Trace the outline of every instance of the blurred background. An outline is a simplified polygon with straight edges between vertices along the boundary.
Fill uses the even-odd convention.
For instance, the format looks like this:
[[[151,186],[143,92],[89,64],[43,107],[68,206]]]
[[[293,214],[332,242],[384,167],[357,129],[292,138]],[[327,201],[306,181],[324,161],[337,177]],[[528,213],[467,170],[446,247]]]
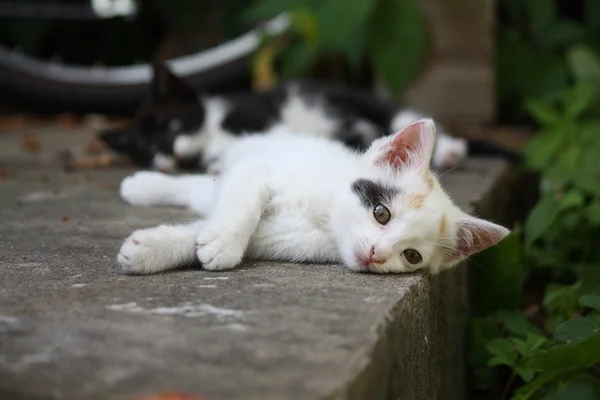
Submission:
[[[500,245],[481,254],[472,273],[473,305],[468,341],[471,395],[483,399],[600,399],[600,296],[600,102],[600,0],[585,0],[107,0],[0,0],[0,132],[15,132],[51,120],[67,130],[90,121],[90,117],[127,120],[148,93],[151,74],[148,62],[167,59],[174,71],[200,89],[214,93],[265,89],[288,77],[315,77],[372,89],[431,114],[451,127],[450,131],[460,136],[484,139],[523,155],[523,162],[514,166],[536,192],[533,208],[528,207],[513,234]],[[23,145],[33,152],[37,148],[35,138],[27,136]]]

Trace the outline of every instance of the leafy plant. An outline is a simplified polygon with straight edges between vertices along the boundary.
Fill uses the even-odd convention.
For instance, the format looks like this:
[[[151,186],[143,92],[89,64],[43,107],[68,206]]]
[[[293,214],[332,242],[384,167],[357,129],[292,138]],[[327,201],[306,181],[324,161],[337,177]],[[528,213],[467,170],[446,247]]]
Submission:
[[[525,166],[540,176],[540,198],[519,229],[497,247],[481,254],[477,262],[492,271],[492,280],[481,272],[475,273],[475,315],[470,324],[470,365],[479,371],[473,376],[477,387],[502,386],[496,398],[521,400],[600,399],[600,211],[600,49],[596,44],[600,38],[600,7],[595,1],[581,1],[584,11],[581,18],[566,17],[557,7],[558,2],[542,0],[500,0],[505,25],[500,34],[498,64],[500,105],[517,107],[516,120],[528,120],[538,128],[525,150]],[[495,372],[508,371],[505,378]]]
[[[287,33],[286,45],[279,48],[282,75],[287,76],[304,73],[320,59],[342,57],[353,68],[358,68],[364,59],[368,58],[375,73],[383,79],[392,92],[399,94],[404,90],[420,69],[427,46],[427,37],[426,28],[416,0],[354,0],[350,3],[346,0],[261,0],[246,11],[245,18],[249,20],[264,20],[284,12],[289,14],[291,23]],[[265,41],[264,52],[259,52],[257,57],[268,57],[272,51],[272,40],[279,40],[271,38]]]

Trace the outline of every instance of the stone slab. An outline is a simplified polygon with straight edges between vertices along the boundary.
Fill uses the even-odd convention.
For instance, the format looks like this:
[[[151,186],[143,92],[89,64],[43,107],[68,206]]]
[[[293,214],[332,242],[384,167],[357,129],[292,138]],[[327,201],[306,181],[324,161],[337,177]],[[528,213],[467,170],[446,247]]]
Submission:
[[[311,265],[255,262],[230,271],[217,273],[191,269],[150,276],[124,276],[117,271],[115,257],[121,242],[133,230],[164,222],[189,220],[193,216],[186,211],[166,208],[132,208],[118,199],[118,184],[132,169],[92,170],[66,173],[55,163],[55,152],[65,147],[80,146],[90,137],[57,131],[39,131],[40,153],[33,155],[23,150],[21,134],[0,135],[0,166],[6,174],[0,181],[0,399],[103,399],[123,399],[170,390],[204,396],[208,399],[451,399],[462,398],[464,383],[463,332],[466,313],[466,265],[433,279],[421,274],[383,276],[354,273],[338,265]],[[471,209],[490,195],[509,170],[500,160],[473,159],[464,168],[443,175],[442,182],[462,207]]]

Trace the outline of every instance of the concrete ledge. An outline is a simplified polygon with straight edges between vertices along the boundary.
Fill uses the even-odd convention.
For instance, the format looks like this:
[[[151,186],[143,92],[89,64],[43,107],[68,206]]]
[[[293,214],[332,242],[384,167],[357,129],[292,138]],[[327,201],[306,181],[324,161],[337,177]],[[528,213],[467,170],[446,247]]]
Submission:
[[[52,153],[73,136],[50,133],[40,136],[43,153],[37,156],[19,155],[19,135],[0,136],[0,158],[8,176],[0,182],[0,399],[129,399],[170,389],[204,396],[208,399],[464,399],[463,331],[467,308],[467,266],[462,266],[433,279],[421,274],[386,276],[357,274],[335,265],[291,265],[271,263],[251,263],[231,272],[215,273],[190,269],[161,275],[134,277],[118,275],[114,259],[123,238],[134,229],[172,220],[190,219],[188,212],[163,208],[133,209],[122,203],[115,192],[120,179],[132,171],[122,170],[100,170],[65,174],[54,164]],[[462,207],[499,220],[507,195],[510,172],[504,163],[497,160],[470,160],[466,168],[446,174],[441,181]]]

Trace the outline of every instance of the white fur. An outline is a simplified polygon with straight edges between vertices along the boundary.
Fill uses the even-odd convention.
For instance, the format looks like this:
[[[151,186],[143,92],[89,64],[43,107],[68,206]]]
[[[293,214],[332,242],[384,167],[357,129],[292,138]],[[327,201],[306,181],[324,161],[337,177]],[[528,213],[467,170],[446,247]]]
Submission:
[[[166,172],[174,170],[176,166],[176,161],[174,157],[160,153],[156,153],[154,157],[152,162],[153,168],[157,170]]]
[[[222,123],[230,107],[229,103],[225,99],[217,97],[203,99],[207,117],[201,129],[196,132],[190,132],[178,136],[174,141],[173,150],[175,157],[182,159],[202,154],[203,162],[209,173],[214,174],[219,173],[223,167],[221,159],[233,144],[241,138],[222,128]],[[276,130],[284,128],[289,131],[302,132],[319,137],[330,138],[341,129],[340,121],[327,113],[325,100],[317,98],[307,99],[300,94],[297,85],[291,83],[287,88],[289,96],[281,108],[281,114],[280,121],[270,129]],[[444,131],[440,131],[437,136],[437,142],[431,162],[434,167],[441,168],[450,168],[458,166],[464,162],[468,152],[466,139],[454,137]],[[395,115],[390,125],[391,130],[395,132],[412,123],[423,118],[423,114],[413,109],[404,109]],[[362,133],[372,140],[377,137],[381,130],[371,122],[364,120],[359,120],[353,125],[354,130]],[[175,168],[175,158],[159,155],[154,159],[154,169],[172,172]]]
[[[295,85],[291,84],[289,88],[289,97],[282,107],[281,112],[281,123],[293,131],[300,132],[306,132],[316,136],[329,137],[340,128],[338,121],[326,113],[323,100],[315,99],[309,103],[303,97],[299,95],[299,88]]]
[[[194,254],[207,270],[231,269],[242,262],[243,258],[320,263],[332,262],[345,264],[351,270],[384,273],[406,272],[424,268],[436,273],[459,262],[471,253],[452,255],[458,243],[467,246],[477,242],[478,232],[492,235],[494,244],[509,232],[505,228],[470,216],[458,209],[429,172],[429,164],[435,141],[435,128],[432,120],[422,120],[393,135],[376,140],[368,151],[362,155],[351,151],[340,143],[313,136],[299,134],[280,128],[264,135],[248,135],[235,142],[222,157],[222,174],[216,178],[202,175],[175,177],[153,172],[141,172],[125,179],[121,187],[121,196],[131,204],[156,204],[188,207],[209,218],[204,222],[176,227],[162,226],[134,232],[123,244],[118,259],[124,271],[132,273],[151,273],[194,262]],[[382,225],[374,219],[373,210],[362,204],[358,195],[352,191],[353,182],[360,178],[372,180],[396,188],[398,194],[386,204],[392,216],[388,224]],[[395,139],[409,137],[418,139],[401,166],[385,164],[389,148],[406,148]],[[410,264],[402,253],[406,249],[416,249],[422,256],[422,261],[415,265]],[[424,195],[423,205],[417,209],[411,206],[412,195]],[[446,233],[440,234],[441,218],[447,219]],[[380,260],[376,263],[370,261],[373,256]]]
[[[173,151],[176,157],[181,158],[187,158],[202,153],[206,164],[208,164],[209,172],[217,172],[220,168],[218,167],[220,159],[227,150],[236,139],[234,135],[221,127],[223,121],[229,108],[229,104],[223,99],[216,97],[204,101],[206,115],[206,119],[201,129],[197,132],[191,132],[187,134],[178,136],[175,140],[173,147]]]

